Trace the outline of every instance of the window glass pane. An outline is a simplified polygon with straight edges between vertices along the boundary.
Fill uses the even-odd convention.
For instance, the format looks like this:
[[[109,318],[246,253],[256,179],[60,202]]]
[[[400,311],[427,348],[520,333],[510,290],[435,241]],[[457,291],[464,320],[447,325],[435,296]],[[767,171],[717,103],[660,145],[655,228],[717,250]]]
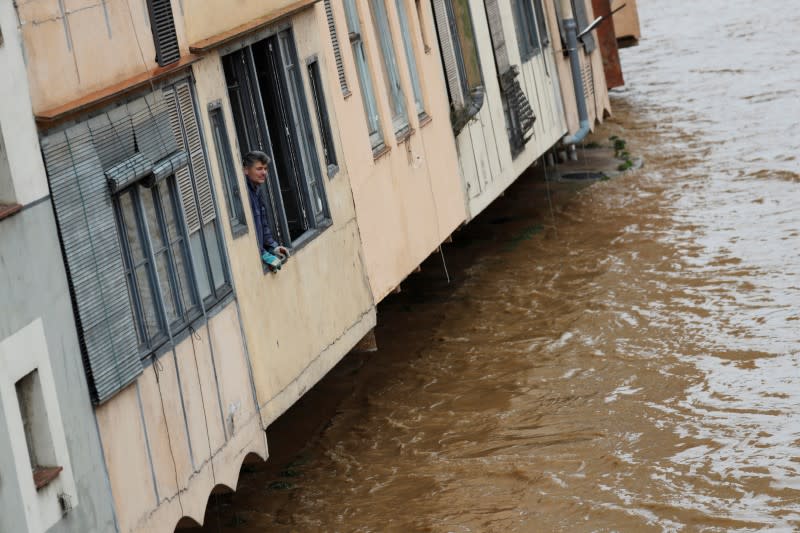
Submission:
[[[542,4],[542,0],[533,0],[540,40],[542,46],[547,47],[550,42],[549,36],[547,28],[544,10]]]
[[[141,239],[138,231],[136,214],[133,199],[133,193],[129,191],[119,196],[119,202],[124,233],[124,237],[128,244],[134,265],[139,264],[144,258],[144,252]]]
[[[218,243],[216,227],[214,223],[209,223],[202,229],[205,236],[206,245],[209,255],[209,261],[211,266],[212,276],[214,284],[214,288],[218,289],[223,286],[226,282],[224,271],[222,254]]]
[[[166,244],[163,234],[163,229],[159,221],[153,196],[159,187],[157,187],[153,190],[141,189],[140,196],[142,204],[152,249],[154,254],[159,252],[165,248]]]
[[[156,304],[153,293],[147,264],[136,268],[136,278],[144,322],[145,330],[148,342],[158,335],[162,330],[158,316]]]
[[[157,188],[161,207],[166,228],[166,232],[169,242],[173,242],[183,236],[179,226],[174,194],[172,193],[168,182],[163,182]],[[170,181],[174,178],[169,178]]]
[[[384,76],[383,77],[387,93],[390,97],[393,126],[396,132],[408,127],[408,122],[405,105],[405,97],[401,87],[399,72],[393,44],[392,37],[385,6],[384,0],[371,0],[370,4],[373,21],[379,39]]]
[[[221,107],[209,112],[217,157],[218,164],[222,174],[225,196],[232,225],[244,225],[245,221],[240,193],[239,184],[233,163]]]
[[[372,82],[363,46],[360,23],[354,0],[344,0],[344,5],[348,29],[359,80],[364,108],[367,119],[371,143],[374,148],[383,143],[379,120]]]
[[[155,261],[161,297],[164,301],[166,318],[170,324],[178,320],[179,317],[175,301],[175,294],[172,289],[172,279],[170,271],[170,267],[169,256],[165,250],[155,256]]]
[[[178,290],[181,298],[181,302],[185,313],[189,312],[195,308],[197,304],[196,298],[192,289],[191,275],[188,268],[188,262],[184,243],[182,240],[172,244],[172,252],[175,263],[175,269],[178,285]]]
[[[415,102],[416,111],[419,115],[424,112],[424,108],[416,60],[408,18],[404,4],[405,0],[396,0],[396,4],[405,53],[406,54]]]
[[[308,64],[308,73],[315,107],[315,111],[323,147],[323,153],[326,166],[337,165],[337,160],[333,140],[329,117],[322,84],[322,80],[318,61],[314,61]]]
[[[482,78],[480,66],[471,15],[469,5],[469,0],[447,0],[451,3],[454,20],[457,31],[464,71],[466,77],[465,82],[468,90],[471,90],[478,86],[482,85]]]
[[[135,281],[130,271],[126,271],[126,281],[130,305],[134,315],[134,320],[138,343],[141,345],[146,342],[144,331],[144,327],[140,320],[137,317],[138,314],[136,301],[133,294],[133,289]]]
[[[205,254],[203,248],[200,231],[197,231],[190,236],[190,244],[192,256],[192,262],[197,282],[198,291],[200,298],[205,299],[211,295],[211,289],[205,261]]]

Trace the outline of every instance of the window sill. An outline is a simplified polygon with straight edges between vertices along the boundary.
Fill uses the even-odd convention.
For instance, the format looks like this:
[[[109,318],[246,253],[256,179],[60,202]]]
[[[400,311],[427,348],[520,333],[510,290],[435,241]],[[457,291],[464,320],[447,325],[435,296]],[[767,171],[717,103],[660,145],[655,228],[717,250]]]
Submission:
[[[0,220],[10,217],[22,210],[22,206],[19,204],[4,204],[0,203]]]
[[[391,147],[383,144],[373,149],[373,158],[375,162],[387,154],[391,151]]]
[[[45,466],[41,467],[36,467],[32,469],[33,478],[36,489],[38,491],[42,489],[58,478],[63,469],[61,466]]]
[[[425,112],[423,112],[418,116],[419,124],[418,128],[422,128],[426,126],[431,123],[433,119],[430,115]]]
[[[403,143],[410,139],[415,132],[414,128],[406,128],[396,134],[396,141],[398,145]]]
[[[290,260],[294,258],[297,253],[323,233],[333,225],[332,219],[328,218],[321,222],[319,227],[308,230],[295,240],[291,244],[289,248],[290,254]],[[273,273],[266,264],[261,262],[264,274]]]
[[[232,225],[231,229],[232,239],[236,239],[248,233],[248,227],[243,224],[235,224],[237,225]]]

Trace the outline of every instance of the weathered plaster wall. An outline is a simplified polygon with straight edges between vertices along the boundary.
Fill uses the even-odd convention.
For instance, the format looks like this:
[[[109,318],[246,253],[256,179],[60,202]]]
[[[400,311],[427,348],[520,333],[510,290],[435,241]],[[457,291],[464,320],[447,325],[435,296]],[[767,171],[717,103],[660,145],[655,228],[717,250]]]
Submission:
[[[345,99],[339,91],[333,95],[333,107],[339,117],[349,117],[339,123],[341,138],[348,140],[341,146],[350,172],[353,194],[370,284],[375,301],[380,301],[426,258],[466,218],[465,201],[449,117],[449,109],[439,53],[433,41],[431,51],[418,53],[423,48],[419,31],[411,31],[417,51],[416,57],[426,110],[432,121],[422,125],[413,112],[409,111],[409,120],[414,132],[406,141],[397,142],[391,126],[389,97],[381,80],[380,54],[366,0],[357,0],[365,46],[371,67],[384,137],[389,152],[374,160],[369,139],[358,79],[346,33],[345,15],[341,4],[336,2],[334,8],[347,78],[353,94]],[[412,89],[393,2],[386,2],[407,109],[414,110]],[[435,26],[426,1],[424,24],[428,36],[435,36]],[[319,8],[317,33],[328,35],[323,11]],[[408,9],[408,17],[412,28],[420,28],[416,10]]]
[[[329,66],[331,50],[325,33],[321,34],[316,11],[312,8],[291,17],[300,65],[304,66],[307,58],[316,54],[321,65],[340,169],[332,178],[323,178],[333,224],[294,254],[277,274],[265,273],[259,256],[243,174],[239,176],[249,232],[234,239],[228,223],[227,204],[219,202],[234,281],[236,287],[263,420],[265,426],[279,416],[351,349],[354,344],[375,324],[375,314],[362,256],[361,244],[350,185],[350,169],[341,154],[344,137],[338,137],[340,125],[332,101],[340,97],[334,69]],[[193,67],[197,86],[198,99],[207,139],[211,139],[207,105],[217,100],[222,101],[225,120],[234,160],[240,162],[243,148],[238,146],[219,54],[215,52]],[[321,148],[306,69],[301,68],[306,99],[311,112],[318,154],[321,158]],[[223,186],[213,143],[208,143],[216,191],[221,191]]]
[[[221,484],[235,490],[242,461],[249,452],[267,458],[266,438],[259,417],[250,379],[248,363],[235,301],[227,304],[191,335],[146,368],[136,382],[95,410],[110,478],[120,531],[171,532],[183,516],[202,524],[209,495],[214,487]]]
[[[183,0],[187,1],[186,14],[187,36],[190,44],[231,30],[241,25],[246,24],[252,21],[303,3],[311,3],[307,0],[270,0],[266,3],[262,0],[237,0],[234,5],[228,0],[205,0],[201,3]]]
[[[0,293],[2,297],[2,311],[0,315],[0,340],[18,332],[34,321],[41,320],[67,448],[77,496],[77,506],[54,526],[50,531],[114,531],[114,510],[83,367],[51,204],[45,201],[29,207],[0,223]],[[12,464],[6,427],[0,424],[0,470],[3,474],[0,483],[0,531],[27,531],[19,504],[20,493],[15,476],[24,476],[30,484],[30,465],[25,471]],[[44,180],[45,173],[42,167],[37,173],[28,176],[37,176]],[[28,360],[28,353],[22,352],[19,356]]]
[[[155,61],[155,51],[146,0],[16,0],[23,40],[34,112],[38,113],[68,102],[158,67]],[[173,1],[173,12],[178,40],[182,54],[188,53],[188,46],[183,27],[181,2]]]

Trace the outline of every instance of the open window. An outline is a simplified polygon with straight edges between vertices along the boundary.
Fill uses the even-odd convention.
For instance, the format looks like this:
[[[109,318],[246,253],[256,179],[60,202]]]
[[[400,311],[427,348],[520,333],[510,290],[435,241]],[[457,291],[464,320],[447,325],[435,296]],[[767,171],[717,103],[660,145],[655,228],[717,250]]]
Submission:
[[[242,155],[253,150],[263,151],[271,157],[266,185],[259,193],[264,195],[269,209],[270,226],[277,240],[284,246],[295,247],[312,237],[320,230],[331,225],[317,150],[314,141],[309,112],[291,28],[223,57],[223,65],[239,143]]]
[[[483,104],[484,92],[483,80],[471,12],[469,6],[469,0],[433,0],[434,14],[451,107],[451,123],[456,134],[479,112]]]

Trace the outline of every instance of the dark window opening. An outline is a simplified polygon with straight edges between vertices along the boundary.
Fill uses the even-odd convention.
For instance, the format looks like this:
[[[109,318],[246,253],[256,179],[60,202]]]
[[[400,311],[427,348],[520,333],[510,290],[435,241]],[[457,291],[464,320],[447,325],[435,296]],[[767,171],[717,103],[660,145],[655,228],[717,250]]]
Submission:
[[[324,226],[329,219],[319,163],[291,30],[287,30],[224,57],[223,61],[239,144],[243,154],[253,150],[265,151],[272,158],[266,187],[264,191],[269,209],[271,228],[280,244],[290,246],[308,232]]]
[[[337,160],[326,102],[322,82],[322,78],[318,61],[313,59],[307,66],[312,95],[322,144],[324,160],[326,165],[329,177],[332,177],[338,169],[338,165]]]
[[[523,62],[528,60],[541,51],[536,20],[533,9],[532,0],[514,0],[514,12],[515,24],[520,55]]]
[[[228,209],[232,233],[235,237],[246,233],[247,229],[239,182],[239,175],[231,153],[229,140],[221,106],[217,104],[210,107],[209,115],[219,167],[222,173],[224,192]]]

